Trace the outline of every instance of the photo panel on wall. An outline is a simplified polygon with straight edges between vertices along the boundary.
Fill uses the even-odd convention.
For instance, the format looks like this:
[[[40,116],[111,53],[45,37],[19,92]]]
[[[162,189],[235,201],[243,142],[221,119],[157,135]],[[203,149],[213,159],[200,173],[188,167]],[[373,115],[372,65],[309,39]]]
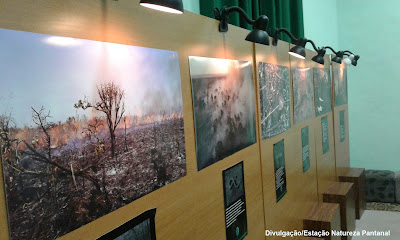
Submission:
[[[343,110],[344,111],[340,111],[339,116],[340,114],[340,142],[344,142],[346,137],[345,119],[345,111]]]
[[[252,64],[250,62],[233,60],[199,57],[189,57],[190,72],[192,87],[196,144],[197,165],[199,171],[255,143],[256,141],[256,126],[255,99]]]
[[[97,239],[98,240],[156,240],[155,221],[156,209],[151,209],[147,211],[134,218],[122,225],[110,232]]]
[[[70,38],[1,29],[0,34],[0,57],[7,60],[0,67],[2,73],[0,93],[0,113],[1,149],[10,233],[10,239],[52,239],[62,236],[186,175],[186,159],[180,73],[178,56],[177,52]]]
[[[338,106],[342,105],[347,104],[348,100],[347,80],[347,69],[339,68],[333,68],[334,80],[334,91],[335,103],[335,107]]]
[[[307,126],[301,129],[301,135],[302,153],[303,172],[303,173],[307,171],[310,167],[310,153],[309,134],[309,127]]]
[[[315,113],[317,117],[329,112],[332,110],[332,101],[331,97],[332,97],[331,93],[332,89],[331,81],[330,70],[329,68],[314,68],[314,84],[315,106]]]
[[[266,139],[282,133],[289,129],[291,127],[290,112],[290,97],[289,68],[285,66],[281,66],[268,63],[260,62],[258,67],[259,73],[260,101],[261,114],[260,116],[262,140]]]
[[[304,68],[292,67],[293,91],[293,95],[294,117],[294,124],[302,122],[313,117],[314,115],[314,110],[313,106],[314,102],[313,86],[312,77],[312,68]]]

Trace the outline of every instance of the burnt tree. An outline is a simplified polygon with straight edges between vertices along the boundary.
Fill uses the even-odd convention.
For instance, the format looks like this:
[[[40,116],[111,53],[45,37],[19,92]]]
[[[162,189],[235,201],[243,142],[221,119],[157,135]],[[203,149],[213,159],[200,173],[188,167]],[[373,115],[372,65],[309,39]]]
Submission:
[[[13,119],[11,115],[0,115],[0,152],[1,160],[10,167],[16,172],[18,177],[21,173],[33,175],[42,175],[35,172],[29,171],[26,166],[27,164],[24,162],[20,152],[18,149],[18,145],[24,141],[17,139],[12,133],[12,129],[16,129],[16,127]]]
[[[102,169],[102,181],[104,197],[104,200],[106,204],[106,212],[110,211],[112,207],[107,188],[107,184],[106,177],[107,179],[106,170],[106,163],[100,161],[100,154],[105,151],[105,147],[104,142],[100,137],[99,135],[100,129],[103,124],[101,119],[100,119],[96,117],[91,120],[87,122],[87,127],[84,128],[84,131],[89,138],[94,137],[96,141],[94,148],[95,150],[95,154],[97,159],[98,165],[95,169],[100,168]]]
[[[2,157],[7,158],[12,155],[13,155],[14,152],[13,143],[19,140],[15,139],[14,139],[10,136],[11,128],[10,126],[13,121],[12,120],[11,115],[9,116],[4,115],[0,116],[0,149]]]
[[[53,170],[50,174],[50,176],[59,171],[72,175],[82,177],[91,181],[98,190],[100,190],[100,187],[96,178],[88,174],[85,169],[74,170],[69,167],[71,166],[66,166],[56,160],[58,159],[52,156],[52,151],[51,144],[52,140],[49,132],[53,125],[53,124],[48,122],[48,118],[50,117],[50,112],[46,113],[44,107],[37,111],[32,107],[32,119],[39,129],[40,139],[35,136],[31,143],[24,140],[22,141],[28,150],[21,151],[24,155],[35,161],[40,162],[48,166],[48,168]],[[43,147],[40,146],[40,140],[42,140],[45,146]]]
[[[87,98],[83,100],[79,100],[74,106],[76,108],[81,108],[84,110],[88,108],[92,108],[98,111],[103,112],[106,116],[107,124],[110,136],[111,146],[111,157],[115,156],[116,141],[116,137],[115,132],[125,112],[125,106],[123,100],[124,95],[124,91],[120,87],[111,82],[103,84],[97,87],[97,92],[100,100],[93,104],[89,102]]]

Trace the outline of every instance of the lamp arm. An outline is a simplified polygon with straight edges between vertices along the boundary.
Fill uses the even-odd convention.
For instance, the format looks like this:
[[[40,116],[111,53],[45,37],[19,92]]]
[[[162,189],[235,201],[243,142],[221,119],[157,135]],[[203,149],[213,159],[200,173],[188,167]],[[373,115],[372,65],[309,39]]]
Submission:
[[[306,41],[311,43],[313,47],[316,52],[319,52],[320,48],[319,50],[315,45],[315,43],[311,40],[307,39],[309,40]]]
[[[333,53],[337,54],[337,52],[332,48],[328,46],[323,47],[326,49],[330,49]]]
[[[227,32],[228,30],[228,15],[233,12],[237,12],[239,13],[241,17],[243,17],[248,24],[253,25],[254,25],[255,21],[249,18],[249,17],[242,8],[235,6],[231,7],[227,7],[223,6],[220,11],[218,8],[215,8],[214,11],[215,19],[220,20],[219,27],[219,31],[222,32]]]
[[[355,54],[348,50],[347,50],[343,52],[345,53],[349,53],[355,55]]]
[[[300,39],[296,39],[287,29],[284,28],[280,28],[282,29],[276,29],[273,37],[273,45],[276,46],[277,44],[279,33],[283,32],[287,35],[288,35],[290,39],[294,42],[296,42]]]
[[[354,55],[354,59],[357,61],[360,57],[360,56],[355,54],[348,50],[344,51],[344,53],[349,53],[353,55]],[[348,54],[347,56],[349,56]]]
[[[227,14],[226,16],[227,16],[231,13],[233,12],[237,12],[245,19],[248,24],[253,25],[255,21],[249,18],[249,17],[242,8],[235,6],[231,7],[229,7],[225,8],[227,7],[224,8]]]

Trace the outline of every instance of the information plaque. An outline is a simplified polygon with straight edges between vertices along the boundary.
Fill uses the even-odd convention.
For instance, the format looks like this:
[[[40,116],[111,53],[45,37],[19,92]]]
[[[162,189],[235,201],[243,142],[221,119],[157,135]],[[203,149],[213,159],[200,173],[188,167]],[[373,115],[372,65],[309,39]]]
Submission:
[[[284,143],[284,139],[282,139],[282,140],[274,144],[273,148],[274,156],[275,179],[276,193],[276,200],[277,202],[281,199],[283,198],[287,191],[286,186],[286,181],[285,162]]]
[[[244,238],[247,234],[247,223],[246,206],[245,191],[244,180],[243,161],[223,171],[224,204],[225,208],[225,213],[226,235],[227,240],[240,240]]]

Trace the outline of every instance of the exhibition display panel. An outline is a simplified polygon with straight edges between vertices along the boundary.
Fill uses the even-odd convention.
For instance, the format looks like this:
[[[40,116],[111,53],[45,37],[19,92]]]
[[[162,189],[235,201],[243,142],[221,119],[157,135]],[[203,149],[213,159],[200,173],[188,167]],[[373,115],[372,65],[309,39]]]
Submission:
[[[318,177],[318,192],[319,200],[322,201],[322,195],[324,191],[328,190],[331,184],[337,181],[335,152],[334,145],[334,135],[332,105],[325,105],[325,101],[332,103],[331,88],[327,89],[332,85],[331,82],[330,65],[329,56],[325,56],[325,61],[324,66],[320,64],[314,68],[314,76],[315,108],[316,117],[314,122],[315,136],[316,140],[315,144],[316,150],[317,167]]]
[[[314,207],[323,201],[322,195],[349,166],[349,141],[347,95],[347,71],[345,66],[330,62],[330,56],[325,55],[323,66],[311,59],[318,53],[304,48],[304,60],[288,54],[296,46],[280,40],[268,46],[266,37],[262,44],[245,41],[254,31],[260,33],[258,24],[252,32],[229,24],[229,32],[218,32],[220,21],[188,12],[176,16],[141,7],[138,0],[100,1],[42,1],[16,0],[3,2],[0,11],[0,56],[8,60],[1,64],[0,115],[1,158],[0,173],[0,239],[203,239],[218,240],[265,239],[265,230],[303,230],[303,219],[310,215],[310,210],[323,211]],[[336,207],[325,205],[334,226],[338,225]]]
[[[343,62],[342,64],[332,63],[332,72],[333,80],[332,93],[334,105],[333,112],[334,129],[335,141],[335,150],[337,169],[337,174],[339,175],[345,172],[350,166],[349,131],[349,115],[348,110],[347,69],[346,65]]]

